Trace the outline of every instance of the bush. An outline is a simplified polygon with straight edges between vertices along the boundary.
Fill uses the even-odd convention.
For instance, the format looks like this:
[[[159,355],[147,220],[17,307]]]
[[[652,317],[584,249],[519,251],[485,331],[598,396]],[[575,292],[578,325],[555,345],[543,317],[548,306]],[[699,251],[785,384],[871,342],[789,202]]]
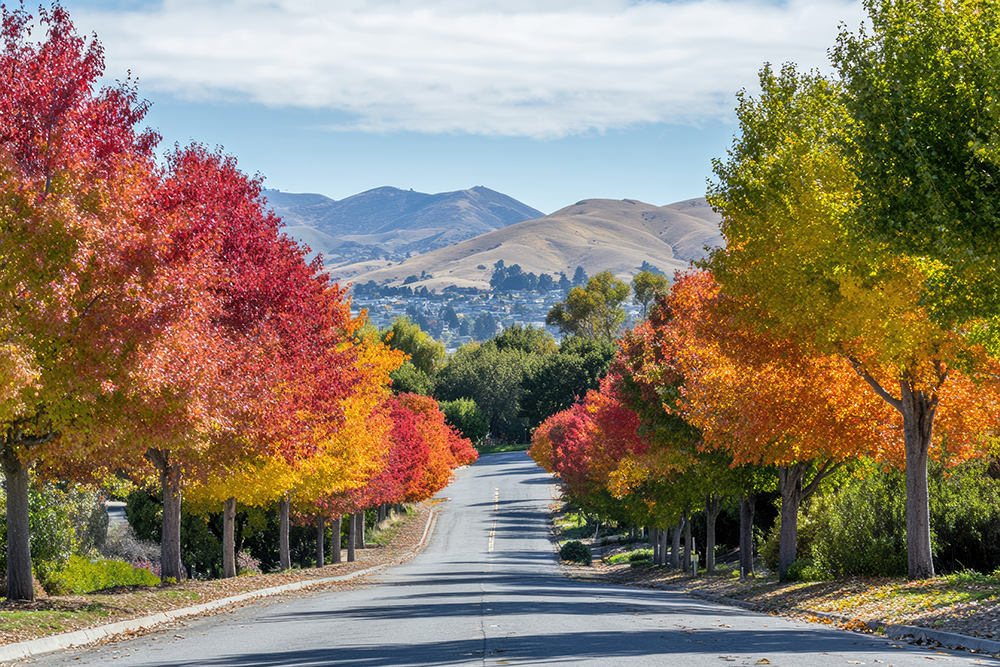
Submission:
[[[560,556],[561,560],[575,562],[582,564],[589,565],[592,558],[590,548],[578,541],[571,541],[564,544],[560,550]]]
[[[809,582],[826,580],[830,577],[827,572],[818,567],[812,559],[806,558],[799,558],[789,566],[787,573],[787,578],[792,581],[804,581]]]
[[[160,572],[160,562],[161,550],[159,545],[151,541],[144,541],[137,538],[130,524],[122,523],[115,526],[109,533],[105,542],[99,550],[100,554],[108,559],[122,561],[146,569],[158,576]]]
[[[849,477],[838,491],[828,498],[817,521],[821,526],[813,547],[813,557],[818,567],[836,576],[854,575],[875,576],[901,576],[907,573],[907,558],[905,528],[905,479],[902,473],[895,471],[886,472],[872,467],[862,470],[863,477]]]
[[[609,564],[613,565],[626,562],[633,563],[645,561],[651,561],[652,557],[652,549],[639,549],[629,552],[616,554],[604,559]]]
[[[67,565],[53,575],[45,584],[46,592],[54,595],[81,594],[118,586],[158,586],[161,580],[146,569],[136,568],[126,562],[100,559],[94,561],[78,556],[71,556]]]
[[[247,574],[262,574],[261,565],[260,561],[252,556],[250,553],[244,550],[236,554],[236,562],[238,574],[242,575]]]
[[[74,497],[72,493],[60,489],[54,484],[32,485],[29,491],[29,523],[31,559],[35,577],[43,583],[67,563],[76,548],[77,540],[72,517]],[[7,571],[7,524],[4,520],[0,525],[0,571]],[[6,494],[0,488],[0,512],[6,515]]]
[[[813,496],[799,508],[797,524],[796,559],[812,558],[812,548],[818,534],[823,527],[818,518],[823,514],[825,498]],[[766,567],[773,572],[777,572],[779,566],[781,519],[779,497],[778,514],[775,522],[764,541],[759,553]]]

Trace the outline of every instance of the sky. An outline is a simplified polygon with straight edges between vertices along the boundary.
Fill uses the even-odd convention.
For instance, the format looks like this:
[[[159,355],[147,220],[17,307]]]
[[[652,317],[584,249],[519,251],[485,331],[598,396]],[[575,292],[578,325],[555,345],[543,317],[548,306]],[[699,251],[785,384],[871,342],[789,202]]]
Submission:
[[[486,186],[548,213],[587,198],[636,199],[659,206],[704,195],[714,159],[725,155],[738,129],[733,111],[738,90],[755,91],[758,71],[766,63],[796,62],[800,68],[828,72],[827,49],[834,44],[841,24],[855,31],[865,15],[860,3],[843,0],[693,0],[681,2],[596,0],[63,0],[81,34],[96,34],[104,48],[107,80],[137,78],[140,96],[152,102],[146,123],[161,132],[164,148],[196,141],[235,154],[243,171],[264,175],[266,187],[291,192],[315,192],[337,199],[385,185],[431,193]]]

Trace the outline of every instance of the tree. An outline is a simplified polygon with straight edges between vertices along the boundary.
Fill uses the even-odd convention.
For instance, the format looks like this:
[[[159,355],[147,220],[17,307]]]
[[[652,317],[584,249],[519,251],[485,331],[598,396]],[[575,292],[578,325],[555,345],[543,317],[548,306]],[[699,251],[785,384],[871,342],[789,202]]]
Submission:
[[[933,442],[948,441],[947,456],[956,461],[976,450],[980,434],[994,421],[987,407],[996,384],[985,351],[962,336],[966,325],[959,320],[940,321],[934,316],[955,301],[941,300],[934,287],[942,278],[947,284],[947,265],[907,254],[866,232],[859,205],[858,181],[844,154],[843,144],[850,139],[853,126],[839,88],[817,75],[801,75],[789,64],[777,75],[769,67],[761,71],[761,98],[755,101],[741,94],[738,112],[742,131],[726,161],[715,161],[716,183],[709,190],[709,201],[722,213],[727,249],[714,252],[709,263],[726,296],[730,317],[751,328],[768,330],[807,351],[807,356],[836,355],[846,359],[873,391],[902,416],[907,480],[907,538],[910,577],[923,578],[933,574],[927,495],[927,464]],[[939,432],[934,431],[935,418],[953,410],[964,413],[961,423],[939,419]],[[967,390],[970,383],[978,383],[983,391]]]
[[[848,111],[855,122],[846,153],[859,193],[856,216],[860,233],[885,243],[917,262],[937,261],[927,277],[931,317],[946,330],[969,317],[995,317],[1000,311],[1000,285],[995,264],[1000,248],[1000,210],[996,207],[1000,190],[1000,152],[996,146],[1000,120],[994,103],[1000,93],[1000,52],[995,46],[1000,6],[992,1],[937,3],[924,0],[905,4],[874,0],[865,3],[873,33],[842,31],[832,57],[845,82]],[[937,366],[936,378],[908,371],[899,378],[899,392],[894,394],[870,372],[866,378],[904,417],[907,455],[907,542],[910,577],[933,576],[930,536],[926,467],[940,395],[949,376],[948,359],[939,357],[931,362]]]
[[[490,313],[486,312],[477,317],[472,328],[471,334],[474,339],[480,341],[485,341],[490,339],[496,334],[497,326],[496,318]]]
[[[572,285],[577,287],[581,287],[585,285],[588,281],[588,277],[585,271],[582,266],[577,266],[572,281]]]
[[[563,334],[571,335],[577,334],[611,343],[614,341],[626,319],[626,315],[622,305],[628,297],[630,290],[629,285],[613,276],[612,271],[604,271],[587,280],[586,288],[576,287],[572,289],[564,302],[556,303],[546,316],[546,324],[558,327]]]
[[[523,326],[519,323],[505,329],[492,339],[491,343],[500,351],[508,349],[518,349],[526,353],[549,354],[555,353],[558,348],[552,335],[543,329],[536,329],[531,325]]]
[[[603,392],[590,391],[582,402],[549,417],[534,432],[529,453],[535,461],[547,471],[558,475],[566,494],[581,504],[606,516],[616,515],[623,519],[627,514],[620,501],[609,492],[610,476],[627,456],[644,454],[649,443],[639,435],[639,417],[623,406],[615,397]]]
[[[4,223],[0,226],[0,254],[4,259],[0,279],[4,303],[0,320],[3,343],[0,347],[0,423],[3,433],[0,454],[7,489],[7,599],[33,600],[29,534],[28,486],[30,466],[42,455],[80,459],[121,407],[121,390],[137,360],[136,351],[157,335],[157,317],[167,318],[171,309],[161,296],[170,289],[156,270],[168,230],[151,213],[155,183],[152,150],[159,138],[153,132],[137,133],[134,129],[147,112],[130,82],[94,91],[104,69],[101,44],[78,37],[67,12],[57,4],[50,10],[40,9],[38,20],[47,35],[39,42],[28,37],[32,18],[22,10],[2,10],[4,47],[0,62],[0,187],[5,205]]]
[[[616,350],[616,345],[585,338],[581,336],[574,336],[564,340],[560,346],[558,354],[549,354],[542,357],[539,364],[533,366],[522,382],[523,395],[521,401],[523,417],[527,418],[530,426],[535,427],[550,416],[569,407],[586,395],[588,391],[598,389],[602,378],[607,374]]]
[[[558,281],[557,285],[559,290],[561,290],[564,294],[568,294],[573,286],[573,284],[566,275],[565,272],[560,272]]]
[[[444,347],[442,343],[435,341],[416,324],[412,323],[408,318],[402,317],[395,320],[391,326],[381,332],[383,342],[393,349],[400,350],[409,356],[409,360],[416,369],[429,377],[433,378],[444,359]]]
[[[522,383],[525,377],[538,362],[538,355],[511,348],[500,350],[491,342],[484,344],[467,344],[458,349],[440,373],[436,391],[436,398],[447,401],[468,398],[475,402],[489,426],[490,433],[496,436],[517,440],[526,436],[526,426],[521,420]]]
[[[639,273],[633,279],[633,291],[635,295],[635,300],[642,308],[642,317],[646,319],[648,307],[656,296],[660,294],[664,294],[669,288],[669,282],[665,276],[661,274],[653,273],[647,270]]]
[[[439,406],[448,424],[455,428],[461,435],[475,443],[480,442],[489,433],[489,426],[478,407],[472,399],[462,398],[451,401],[439,401]]]
[[[994,103],[1000,93],[1000,55],[995,37],[1000,26],[1000,4],[994,0],[964,0],[957,2],[867,0],[865,4],[872,30],[853,33],[843,28],[830,57],[843,79],[847,111],[854,123],[846,140],[845,154],[859,192],[856,215],[859,232],[890,245],[897,252],[942,262],[931,285],[931,304],[938,320],[996,315],[1000,307],[1000,280],[994,268],[1000,249],[998,197],[1000,193],[1000,151],[997,144],[1000,116]]]

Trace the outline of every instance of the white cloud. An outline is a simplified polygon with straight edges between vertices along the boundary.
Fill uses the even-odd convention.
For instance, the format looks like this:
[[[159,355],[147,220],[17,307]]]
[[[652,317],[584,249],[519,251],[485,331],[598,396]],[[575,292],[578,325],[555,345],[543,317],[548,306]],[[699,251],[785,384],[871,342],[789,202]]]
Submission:
[[[736,90],[755,87],[757,70],[766,61],[826,69],[826,49],[833,44],[840,22],[856,27],[863,15],[860,3],[841,0],[791,0],[777,5],[758,1],[626,2],[619,0],[378,0],[166,0],[132,11],[71,10],[80,30],[96,30],[107,51],[108,74],[119,78],[127,68],[140,78],[142,93],[164,92],[192,101],[239,100],[270,105],[332,110],[350,118],[335,129],[551,137],[659,122],[690,123],[730,116]]]

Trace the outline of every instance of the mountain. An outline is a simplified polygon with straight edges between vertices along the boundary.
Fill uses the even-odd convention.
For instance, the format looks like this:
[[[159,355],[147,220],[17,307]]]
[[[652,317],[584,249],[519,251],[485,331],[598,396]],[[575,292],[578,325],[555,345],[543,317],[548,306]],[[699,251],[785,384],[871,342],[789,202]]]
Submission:
[[[591,199],[578,202],[547,216],[514,224],[456,244],[397,262],[382,260],[360,262],[338,267],[331,272],[336,279],[362,284],[372,280],[379,284],[400,284],[409,276],[424,277],[410,285],[415,289],[425,286],[439,291],[448,286],[486,288],[495,263],[502,258],[506,265],[518,264],[524,272],[557,274],[563,270],[570,278],[578,265],[590,275],[609,268],[620,278],[629,278],[639,272],[645,261],[669,276],[706,255],[705,246],[722,246],[723,240],[719,231],[720,218],[702,197],[659,207],[634,200]]]
[[[318,194],[303,194],[264,190],[267,203],[285,222],[287,234],[306,243],[316,252],[322,252],[326,266],[333,267],[346,263],[375,258],[399,261],[410,255],[424,253],[517,223],[543,216],[541,212],[501,193],[480,186],[465,190],[434,194],[428,194],[391,187],[380,187],[338,201]]]

